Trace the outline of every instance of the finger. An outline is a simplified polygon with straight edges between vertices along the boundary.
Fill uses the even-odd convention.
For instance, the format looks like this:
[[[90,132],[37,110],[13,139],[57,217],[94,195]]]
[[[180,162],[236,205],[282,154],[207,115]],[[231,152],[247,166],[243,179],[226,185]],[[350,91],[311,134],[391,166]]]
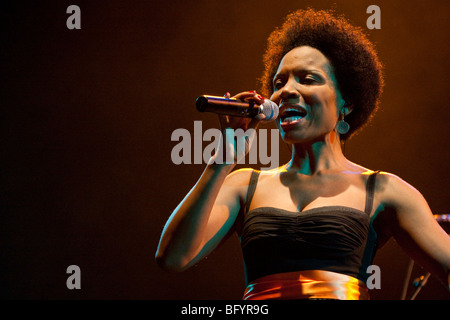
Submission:
[[[263,103],[264,103],[265,99],[262,95],[259,94],[255,91],[247,91],[249,92],[244,92],[240,93],[233,97],[234,98],[244,101],[248,102],[252,101],[259,105]]]
[[[266,99],[262,96],[262,95],[258,94],[255,96],[257,104],[259,105],[264,103]]]
[[[225,115],[218,114],[219,121],[221,128],[225,128],[230,127],[230,123],[229,116]]]
[[[250,91],[246,91],[236,94],[233,98],[241,100],[243,100],[247,98],[253,97],[258,93],[254,90]]]
[[[251,128],[256,129],[258,125],[259,125],[261,121],[265,119],[267,117],[263,114],[259,114],[252,118],[251,120],[248,124],[247,128]]]
[[[227,115],[220,115],[219,113],[218,118],[219,116],[219,122],[222,129],[231,128],[235,129],[238,128],[245,128],[248,121],[248,118],[239,117],[235,117]]]

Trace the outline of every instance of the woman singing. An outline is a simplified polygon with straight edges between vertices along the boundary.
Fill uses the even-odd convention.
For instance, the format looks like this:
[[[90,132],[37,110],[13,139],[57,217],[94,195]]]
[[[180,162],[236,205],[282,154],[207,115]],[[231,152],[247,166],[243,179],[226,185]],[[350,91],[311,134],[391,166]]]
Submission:
[[[280,106],[276,123],[284,142],[292,146],[292,157],[288,163],[276,169],[264,171],[245,169],[233,171],[235,164],[216,161],[219,154],[238,154],[235,147],[241,143],[230,138],[210,160],[199,180],[171,215],[163,231],[156,255],[158,264],[166,270],[181,271],[192,266],[212,251],[234,231],[239,235],[245,266],[247,288],[242,299],[369,299],[366,281],[369,275],[366,270],[372,263],[376,251],[392,236],[410,256],[445,283],[449,282],[450,258],[450,238],[435,220],[425,199],[415,188],[393,174],[367,169],[346,159],[340,145],[367,123],[377,108],[383,83],[380,63],[372,45],[360,30],[328,12],[308,9],[291,13],[283,25],[271,34],[264,58],[265,68],[262,94]],[[226,135],[226,128],[239,129],[256,128],[264,115],[251,119],[220,116],[221,132]],[[253,90],[237,94],[234,98],[261,104],[265,99]],[[250,143],[253,138],[241,137]]]

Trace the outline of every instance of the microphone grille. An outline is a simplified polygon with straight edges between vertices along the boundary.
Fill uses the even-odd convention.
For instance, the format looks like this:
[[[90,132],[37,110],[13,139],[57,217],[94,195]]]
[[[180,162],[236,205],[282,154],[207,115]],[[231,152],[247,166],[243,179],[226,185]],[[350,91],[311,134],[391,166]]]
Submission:
[[[262,112],[265,116],[265,119],[262,121],[270,121],[275,120],[278,116],[279,112],[279,108],[277,104],[270,100],[266,99],[262,105],[261,106],[261,114]]]

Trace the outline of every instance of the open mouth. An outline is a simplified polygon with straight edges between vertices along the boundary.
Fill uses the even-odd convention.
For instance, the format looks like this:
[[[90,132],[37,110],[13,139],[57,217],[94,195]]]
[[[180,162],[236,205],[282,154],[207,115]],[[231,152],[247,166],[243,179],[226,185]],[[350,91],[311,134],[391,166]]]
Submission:
[[[299,122],[302,119],[306,117],[307,113],[306,109],[300,108],[295,108],[287,107],[287,108],[281,111],[279,116],[282,124],[284,123],[288,124],[289,123]]]

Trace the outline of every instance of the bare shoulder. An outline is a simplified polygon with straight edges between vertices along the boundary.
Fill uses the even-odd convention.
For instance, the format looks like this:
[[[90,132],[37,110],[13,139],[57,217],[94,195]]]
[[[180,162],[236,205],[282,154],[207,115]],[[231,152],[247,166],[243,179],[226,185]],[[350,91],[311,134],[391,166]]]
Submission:
[[[280,168],[276,168],[268,170],[262,170],[260,171],[255,169],[249,168],[244,168],[242,169],[236,170],[232,172],[227,176],[226,181],[231,185],[247,185],[247,187],[250,180],[250,177],[253,171],[258,171],[259,173],[259,180],[263,180],[277,176],[281,173]]]
[[[379,172],[376,179],[375,190],[376,194],[375,198],[376,208],[374,225],[376,230],[379,235],[379,242],[380,248],[393,235],[398,241],[398,237],[402,234],[411,232],[415,232],[422,227],[431,223],[434,223],[432,213],[426,201],[422,195],[417,189],[397,175],[387,172]]]
[[[233,171],[227,175],[224,182],[222,186],[222,192],[236,196],[242,200],[246,196],[250,179],[253,169],[249,168],[243,168],[245,169],[240,169]]]
[[[380,201],[386,206],[398,210],[404,210],[409,208],[418,207],[427,208],[427,204],[422,194],[413,186],[398,176],[388,172],[380,172],[378,175],[376,185],[376,191]]]
[[[269,170],[262,170],[260,171],[255,169],[249,168],[245,168],[237,170],[230,173],[227,177],[224,183],[227,187],[234,188],[240,195],[246,197],[248,189],[252,173],[252,172],[256,171],[259,173],[258,178],[258,185],[265,184],[263,183],[268,181],[270,184],[271,179],[278,177],[280,173],[280,169],[278,168],[273,169]]]
[[[231,172],[231,173],[226,176],[225,182],[228,186],[233,187],[237,187],[248,186],[249,181],[251,175],[254,170],[255,169],[247,168],[242,168],[244,169],[239,169]]]
[[[378,222],[384,222],[381,230],[386,231],[387,229],[404,250],[415,260],[421,265],[440,278],[445,284],[450,278],[450,238],[437,222],[427,202],[421,193],[411,185],[399,177],[393,174],[383,172],[377,179],[377,195],[380,199],[381,207],[386,209],[381,212],[382,219]]]

